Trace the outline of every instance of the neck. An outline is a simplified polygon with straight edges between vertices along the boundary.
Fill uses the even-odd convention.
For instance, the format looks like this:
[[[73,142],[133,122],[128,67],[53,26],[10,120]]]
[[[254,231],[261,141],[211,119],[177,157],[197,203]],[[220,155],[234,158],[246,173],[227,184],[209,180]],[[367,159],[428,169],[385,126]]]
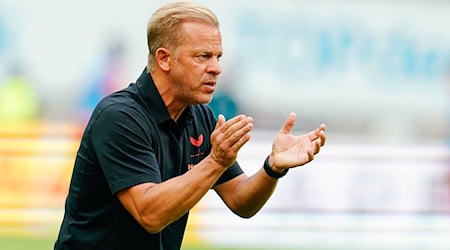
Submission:
[[[177,101],[175,93],[169,82],[166,78],[162,77],[161,77],[157,74],[151,74],[152,78],[159,93],[165,105],[170,117],[175,121],[177,121],[186,107],[186,105],[181,104]]]

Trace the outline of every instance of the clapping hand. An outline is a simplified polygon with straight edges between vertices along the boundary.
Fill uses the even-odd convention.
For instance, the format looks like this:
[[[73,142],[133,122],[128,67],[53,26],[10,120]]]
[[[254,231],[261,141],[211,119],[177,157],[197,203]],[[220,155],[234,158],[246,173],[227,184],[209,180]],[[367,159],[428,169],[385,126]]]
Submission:
[[[295,113],[290,113],[287,118],[283,126],[277,134],[272,146],[272,151],[269,159],[269,163],[276,172],[281,172],[285,169],[301,166],[313,160],[315,155],[319,152],[321,147],[325,144],[326,139],[325,130],[325,125],[321,124],[318,128],[306,134],[296,136],[291,134],[291,131],[295,125],[296,119]]]

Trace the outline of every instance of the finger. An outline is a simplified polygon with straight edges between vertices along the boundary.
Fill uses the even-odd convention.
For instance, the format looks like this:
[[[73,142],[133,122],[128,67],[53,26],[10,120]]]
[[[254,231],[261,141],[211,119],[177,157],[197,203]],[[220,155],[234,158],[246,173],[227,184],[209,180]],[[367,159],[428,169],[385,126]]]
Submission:
[[[219,115],[219,119],[215,129],[220,128],[220,132],[223,133],[227,131],[231,125],[245,118],[245,116],[243,115],[239,115],[232,118],[227,121],[226,121],[224,116],[223,115]],[[219,123],[220,120],[220,125]]]
[[[326,125],[322,123],[319,127],[319,129],[323,130],[324,132],[326,129]]]
[[[316,139],[321,137],[321,135],[325,136],[325,132],[324,134],[325,128],[326,128],[324,124],[321,124],[318,128],[313,131],[312,131],[307,134],[308,138],[312,141],[316,140]]]
[[[314,154],[316,154],[320,152],[320,147],[321,149],[322,144],[321,140],[316,140],[314,143],[313,148],[314,146]]]
[[[225,122],[225,117],[221,114],[219,114],[215,129],[217,129],[222,126]]]
[[[319,138],[320,132],[321,131],[318,127],[317,129],[308,133],[307,135],[311,142],[312,141],[313,141]]]
[[[288,115],[288,116],[283,126],[280,130],[281,133],[285,134],[289,134],[294,126],[296,121],[296,114],[292,112]]]
[[[309,162],[313,161],[315,157],[314,151],[313,153],[312,151],[309,155]]]
[[[321,144],[321,146],[324,146],[326,141],[326,134],[325,134],[324,130],[323,130],[319,132],[319,136]]]
[[[245,145],[251,138],[251,137],[249,133],[247,133],[242,136],[241,135],[235,143],[231,145],[231,149],[236,152],[240,150],[244,144]]]
[[[313,146],[311,146],[308,150],[300,155],[299,156],[298,161],[296,166],[302,166],[313,160],[314,160],[315,155],[315,151]]]
[[[231,147],[241,148],[250,138],[249,132],[253,129],[252,117],[251,119],[250,117],[240,123],[244,124],[243,125],[233,132],[227,140],[230,146]],[[236,126],[239,124],[235,124],[230,128],[230,132]]]
[[[228,139],[230,139],[234,142],[238,140],[238,138],[242,136],[243,134],[248,132],[252,129],[253,125],[253,118],[249,117],[241,116],[242,117],[238,117],[238,119],[231,120],[227,122],[227,128],[225,132],[224,130],[224,137]]]

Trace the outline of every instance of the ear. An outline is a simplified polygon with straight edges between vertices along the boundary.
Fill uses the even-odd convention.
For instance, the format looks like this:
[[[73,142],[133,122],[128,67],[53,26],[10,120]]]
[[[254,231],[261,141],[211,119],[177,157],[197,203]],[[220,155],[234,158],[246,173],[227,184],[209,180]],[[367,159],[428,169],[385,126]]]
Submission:
[[[170,51],[164,48],[160,48],[156,50],[156,52],[155,59],[158,66],[164,71],[169,71],[170,69],[170,65],[171,55]]]

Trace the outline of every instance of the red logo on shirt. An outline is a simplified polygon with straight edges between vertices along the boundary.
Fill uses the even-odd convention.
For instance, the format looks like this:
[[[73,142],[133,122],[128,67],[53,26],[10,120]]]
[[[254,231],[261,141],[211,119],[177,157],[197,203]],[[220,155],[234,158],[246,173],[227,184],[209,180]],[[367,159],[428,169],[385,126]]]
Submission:
[[[190,141],[193,146],[200,147],[202,145],[203,141],[203,134],[200,134],[198,138],[199,139],[196,139],[192,137],[190,137]]]

